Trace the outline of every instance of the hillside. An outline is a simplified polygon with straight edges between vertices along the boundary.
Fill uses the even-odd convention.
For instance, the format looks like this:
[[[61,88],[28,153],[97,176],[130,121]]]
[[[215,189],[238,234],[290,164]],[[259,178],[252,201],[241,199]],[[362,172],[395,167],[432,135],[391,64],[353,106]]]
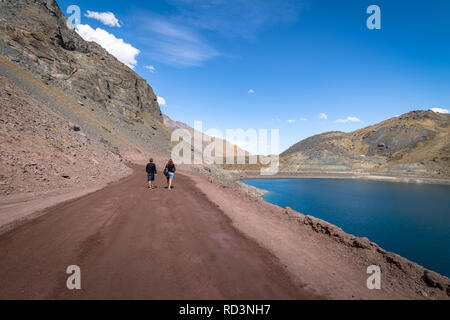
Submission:
[[[0,157],[1,161],[0,170],[0,196],[18,194],[30,196],[34,193],[44,193],[50,191],[54,194],[57,190],[61,192],[74,186],[88,186],[93,183],[105,183],[112,177],[123,176],[131,171],[123,162],[118,153],[111,150],[100,141],[92,140],[76,126],[53,111],[44,103],[36,99],[4,77],[0,75],[0,99],[1,111],[0,122],[1,126],[0,135],[1,146]]]
[[[51,106],[54,111],[108,142],[111,148],[117,148],[121,155],[128,158],[146,158],[145,153],[168,154],[169,131],[164,126],[161,111],[157,102],[157,98],[151,87],[131,69],[119,61],[96,43],[84,41],[76,32],[68,28],[66,19],[55,1],[37,0],[33,1],[19,0],[0,1],[0,55],[12,62],[26,72],[30,73],[56,93],[48,99],[43,98],[45,89],[37,88],[34,95]],[[16,77],[22,72],[15,70],[11,74]],[[59,101],[53,97],[60,96]]]
[[[0,2],[0,145],[0,196],[17,199],[27,199],[46,194],[59,194],[74,189],[83,189],[104,184],[121,177],[131,171],[124,165],[128,161],[143,161],[150,157],[167,157],[170,149],[170,132],[164,125],[161,111],[152,88],[130,68],[123,64],[96,43],[84,41],[78,34],[67,26],[66,19],[54,0],[9,0]]]
[[[210,144],[214,142],[218,145],[223,145],[223,156],[227,156],[226,155],[227,150],[234,150],[233,152],[234,156],[245,155],[247,158],[250,154],[236,145],[227,141],[223,139],[218,138],[209,136],[205,134],[200,133],[203,137],[202,150],[195,149],[194,140],[194,134],[199,133],[199,132],[194,130],[191,126],[179,121],[175,121],[166,115],[163,115],[164,123],[168,129],[172,131],[179,130],[186,130],[189,134],[192,140],[192,146],[191,150],[197,153],[203,153]],[[215,156],[215,152],[213,152],[212,156]]]
[[[339,172],[370,173],[377,174],[445,178],[450,178],[450,142],[449,138],[450,126],[450,115],[437,113],[430,111],[415,111],[387,120],[378,124],[349,133],[337,132],[329,132],[311,137],[296,144],[281,154],[281,172],[305,172],[309,171],[322,172]]]

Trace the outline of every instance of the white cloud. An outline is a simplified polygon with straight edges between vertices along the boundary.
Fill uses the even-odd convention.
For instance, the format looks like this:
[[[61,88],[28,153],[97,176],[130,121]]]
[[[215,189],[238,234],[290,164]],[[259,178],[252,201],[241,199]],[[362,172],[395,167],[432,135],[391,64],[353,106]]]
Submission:
[[[151,37],[152,41],[148,43],[151,49],[149,53],[150,57],[154,60],[171,65],[178,66],[199,66],[205,61],[219,55],[215,48],[208,44],[197,32],[181,23],[156,15],[152,14],[141,18],[139,24],[143,25],[147,37]]]
[[[355,117],[350,116],[345,119],[339,119],[334,122],[339,123],[357,122],[363,122],[360,119]]]
[[[251,89],[247,92],[250,94],[255,94],[255,90]]]
[[[124,42],[123,39],[118,39],[113,35],[102,29],[98,28],[94,30],[89,25],[85,25],[79,24],[76,30],[79,35],[86,41],[93,41],[97,43],[120,61],[132,69],[138,64],[136,58],[140,51],[136,48],[129,44]]]
[[[162,97],[159,97],[158,95],[157,100],[158,104],[161,106],[167,106],[166,100]]]
[[[238,36],[246,38],[253,38],[260,32],[270,26],[277,24],[293,23],[297,21],[303,6],[302,1],[294,0],[217,0],[168,0],[173,3],[181,14],[180,18],[190,24],[202,29],[218,32],[227,36]]]
[[[436,113],[448,114],[449,112],[449,110],[448,109],[438,108],[433,108],[430,110]]]
[[[223,54],[216,49],[214,43],[210,41],[214,33],[219,33],[229,39],[234,37],[253,38],[270,26],[278,24],[294,23],[298,20],[303,3],[297,0],[289,0],[283,1],[272,0],[166,0],[173,9],[160,16],[150,11],[142,11],[134,15],[134,23],[139,26],[135,31],[141,39],[152,39],[141,43],[140,48],[145,48],[145,52],[152,60],[178,67],[200,66],[210,60]]]
[[[328,118],[328,116],[324,113],[322,113],[319,115],[319,119],[322,120],[327,120]]]
[[[112,12],[96,12],[88,10],[85,16],[89,18],[95,19],[110,27],[121,27],[121,26],[118,20]]]
[[[143,67],[153,73],[156,71],[155,67],[150,65],[145,66]]]
[[[277,117],[271,119],[273,123],[274,122],[281,122],[281,119]]]
[[[298,120],[303,121],[308,121],[308,119],[306,118],[301,118]]]
[[[287,120],[287,122],[291,124],[296,122],[296,120]]]

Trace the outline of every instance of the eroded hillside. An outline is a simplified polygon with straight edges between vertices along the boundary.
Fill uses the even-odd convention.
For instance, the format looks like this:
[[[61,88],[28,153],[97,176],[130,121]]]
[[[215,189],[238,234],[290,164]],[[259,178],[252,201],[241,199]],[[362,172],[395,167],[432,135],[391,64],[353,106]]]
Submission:
[[[108,182],[113,178],[118,178],[130,172],[129,168],[124,164],[119,154],[100,141],[92,140],[78,127],[53,111],[44,103],[34,98],[4,77],[0,75],[0,139],[1,143],[0,158],[0,196],[19,194],[31,196],[57,190],[59,192],[76,187],[85,187],[96,184]]]
[[[0,2],[0,54],[18,66],[34,75],[48,86],[61,89],[69,98],[64,97],[56,106],[50,103],[54,110],[69,120],[80,122],[83,127],[88,128],[99,136],[106,134],[108,143],[117,148],[124,157],[144,159],[147,153],[167,154],[169,149],[169,133],[163,122],[162,114],[158,104],[156,95],[146,81],[96,43],[85,41],[67,25],[66,19],[54,0],[6,0]]]

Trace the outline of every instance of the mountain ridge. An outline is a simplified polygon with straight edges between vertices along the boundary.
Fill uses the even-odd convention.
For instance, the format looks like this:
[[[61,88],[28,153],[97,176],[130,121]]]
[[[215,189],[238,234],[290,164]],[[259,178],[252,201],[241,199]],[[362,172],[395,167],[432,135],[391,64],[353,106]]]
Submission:
[[[195,133],[201,134],[203,140],[202,143],[202,149],[200,150],[195,149],[196,145],[192,142],[192,147],[196,153],[203,154],[207,146],[214,142],[217,144],[223,144],[223,156],[225,157],[228,149],[234,149],[234,156],[240,155],[244,155],[246,158],[250,155],[248,151],[246,151],[238,146],[224,139],[219,138],[210,136],[201,132],[197,131],[186,123],[180,121],[176,121],[172,119],[167,115],[163,115],[164,123],[168,129],[172,131],[179,130],[186,130],[190,135],[193,140]],[[213,157],[216,155],[213,153]]]
[[[450,178],[449,162],[450,144],[448,137],[450,130],[450,115],[437,113],[430,111],[412,111],[401,116],[389,119],[371,126],[347,133],[335,131],[324,133],[307,138],[290,147],[280,155],[281,161],[281,171],[286,172],[312,171],[363,172],[381,174],[437,177]]]
[[[67,20],[55,0],[5,0],[0,3],[0,55],[41,79],[43,83],[58,88],[74,98],[80,110],[103,122],[111,134],[105,130],[97,130],[97,136],[108,135],[108,139],[125,157],[136,158],[146,158],[145,154],[150,152],[167,155],[169,151],[169,133],[163,122],[162,114],[153,89],[145,80],[128,67],[119,61],[98,44],[83,40],[75,31],[68,27]],[[131,143],[122,143],[116,136],[125,136]],[[66,111],[63,103],[56,111]],[[84,126],[91,126],[87,120]]]
[[[1,147],[0,158],[0,197],[9,201],[38,198],[97,187],[118,179],[132,172],[125,164],[130,161],[139,162],[147,161],[150,156],[156,159],[168,158],[170,151],[170,131],[164,126],[162,114],[152,87],[142,78],[96,43],[83,40],[68,24],[64,15],[55,0],[1,0],[0,5],[0,101]]]

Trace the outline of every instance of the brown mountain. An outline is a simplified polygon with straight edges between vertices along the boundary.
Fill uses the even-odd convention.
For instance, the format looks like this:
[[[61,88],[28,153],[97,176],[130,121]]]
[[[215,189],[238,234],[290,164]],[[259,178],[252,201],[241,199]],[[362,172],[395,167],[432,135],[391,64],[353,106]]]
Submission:
[[[124,164],[125,160],[145,160],[149,157],[166,157],[170,150],[170,131],[165,127],[156,95],[146,81],[96,43],[85,41],[67,25],[67,20],[54,0],[1,0],[0,6],[0,196],[18,196],[27,198],[39,194],[49,192],[53,195],[77,188],[82,190],[114,180],[130,171]]]
[[[169,131],[165,128],[156,95],[146,81],[96,43],[84,41],[75,31],[68,27],[67,20],[54,0],[0,0],[0,55],[38,79],[61,97],[60,101],[52,97],[44,97],[43,90],[37,89],[35,95],[40,100],[47,99],[55,111],[89,131],[95,136],[102,137],[113,147],[117,147],[122,155],[134,158],[149,152],[158,153],[168,153]],[[14,78],[18,76],[17,71],[10,72]]]
[[[233,152],[234,156],[243,155],[247,158],[250,154],[236,145],[227,141],[223,139],[218,138],[209,136],[205,134],[203,134],[202,150],[196,150],[192,139],[192,151],[203,153],[207,146],[214,142],[218,143],[223,145],[223,154],[226,155],[227,150],[234,150]],[[175,121],[166,115],[163,115],[165,125],[169,130],[174,131],[179,129],[188,131],[193,140],[194,134],[199,132],[193,128],[185,123],[179,121]],[[213,152],[213,156],[215,155]]]
[[[450,142],[449,138],[450,126],[450,115],[437,113],[430,111],[414,111],[398,117],[390,119],[375,125],[348,133],[338,132],[330,132],[314,136],[304,140],[291,147],[281,155],[281,171],[288,172],[313,171],[320,172],[359,172],[392,175],[450,178]]]

